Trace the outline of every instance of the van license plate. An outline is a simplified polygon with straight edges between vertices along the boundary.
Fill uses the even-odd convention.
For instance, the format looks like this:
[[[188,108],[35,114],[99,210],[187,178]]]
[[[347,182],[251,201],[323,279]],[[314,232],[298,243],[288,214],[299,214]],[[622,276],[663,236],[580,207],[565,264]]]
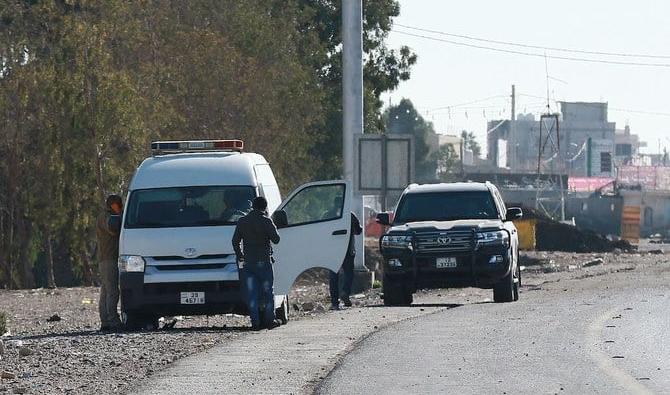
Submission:
[[[205,304],[205,292],[181,292],[181,304],[191,305],[196,304]]]
[[[455,257],[448,257],[444,258],[437,258],[436,261],[436,268],[440,269],[441,268],[456,268],[457,266],[457,261]]]

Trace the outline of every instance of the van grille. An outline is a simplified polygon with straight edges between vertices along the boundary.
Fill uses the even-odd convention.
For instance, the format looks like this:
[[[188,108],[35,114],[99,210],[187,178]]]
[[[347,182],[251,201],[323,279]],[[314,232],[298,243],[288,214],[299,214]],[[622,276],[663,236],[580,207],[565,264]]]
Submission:
[[[227,263],[225,264],[190,264],[168,265],[164,265],[154,266],[157,270],[166,271],[189,270],[200,270],[221,269],[228,265]]]
[[[415,237],[417,253],[429,253],[434,252],[441,253],[464,252],[472,251],[474,248],[474,236],[472,231],[448,231],[444,232],[417,233]]]
[[[155,256],[151,258],[157,261],[177,261],[181,260],[204,259],[223,259],[227,258],[232,254],[212,254],[210,255],[201,255],[197,257],[190,258],[186,258],[181,256]]]
[[[166,283],[144,284],[144,294],[163,295],[172,293],[189,292],[236,292],[240,291],[240,286],[238,281],[218,281],[216,282],[192,282],[170,283]]]

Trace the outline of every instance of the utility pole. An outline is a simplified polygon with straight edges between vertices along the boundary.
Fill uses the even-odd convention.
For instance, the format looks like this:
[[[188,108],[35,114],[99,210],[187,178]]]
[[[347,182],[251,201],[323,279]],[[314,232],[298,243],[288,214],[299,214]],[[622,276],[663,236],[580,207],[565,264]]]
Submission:
[[[509,118],[513,121],[512,122],[516,121],[516,88],[513,83],[512,86],[512,116]]]
[[[343,95],[342,99],[343,105],[343,178],[353,186],[356,181],[354,143],[356,134],[363,134],[363,57],[362,24],[363,13],[362,0],[342,0],[342,54],[343,70],[342,81]],[[364,253],[356,254],[355,263],[354,289],[366,289],[371,287],[374,277],[374,272],[369,272],[365,267]],[[364,222],[363,196],[357,194],[353,196],[351,210]],[[354,242],[358,251],[364,251],[364,235],[356,237]]]
[[[342,0],[342,27],[343,49],[343,173],[344,179],[354,183],[354,134],[363,134],[363,70],[362,61],[363,57],[362,42],[362,0]]]
[[[512,155],[506,155],[508,159],[509,166],[512,167],[516,166],[518,151],[518,145],[516,133],[515,102],[516,95],[515,94],[515,86],[516,85],[512,84],[511,96],[511,100],[510,135],[508,139],[508,153],[512,152]]]

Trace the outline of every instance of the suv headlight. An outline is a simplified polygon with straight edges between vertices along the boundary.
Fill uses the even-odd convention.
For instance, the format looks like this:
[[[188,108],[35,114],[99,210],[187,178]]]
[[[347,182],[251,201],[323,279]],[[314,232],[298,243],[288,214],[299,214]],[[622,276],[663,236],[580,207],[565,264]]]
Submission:
[[[381,246],[388,248],[410,248],[411,250],[412,244],[412,236],[406,235],[384,235],[381,240]]]
[[[144,272],[145,266],[145,262],[144,258],[140,256],[130,255],[121,255],[118,259],[118,267],[120,272]]]
[[[494,246],[501,245],[509,248],[509,233],[504,230],[499,230],[497,231],[481,232],[476,234],[477,240],[477,246]]]

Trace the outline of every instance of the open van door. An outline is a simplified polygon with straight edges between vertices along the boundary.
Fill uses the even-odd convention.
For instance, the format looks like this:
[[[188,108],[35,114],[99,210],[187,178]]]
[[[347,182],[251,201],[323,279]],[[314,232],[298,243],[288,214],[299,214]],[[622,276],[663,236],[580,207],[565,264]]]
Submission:
[[[276,260],[274,289],[276,295],[287,295],[292,284],[301,273],[310,268],[321,267],[337,272],[341,266],[347,250],[351,225],[351,205],[352,201],[350,185],[344,181],[324,181],[305,184],[296,189],[278,208],[273,215],[281,239],[279,244],[274,247],[274,256]]]

